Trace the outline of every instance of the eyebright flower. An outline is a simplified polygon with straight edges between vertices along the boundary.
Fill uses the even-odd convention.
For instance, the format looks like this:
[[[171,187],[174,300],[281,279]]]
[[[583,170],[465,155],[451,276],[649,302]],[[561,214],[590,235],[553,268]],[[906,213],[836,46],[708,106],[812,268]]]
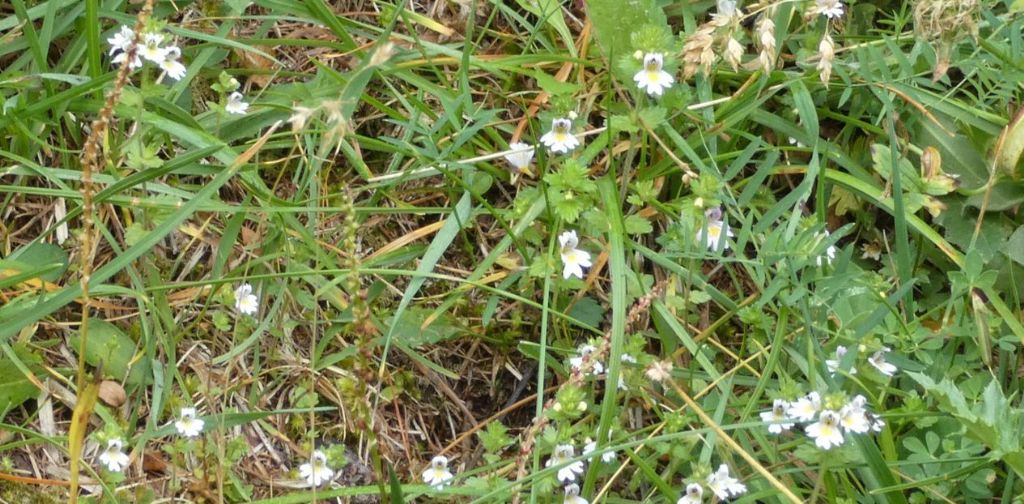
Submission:
[[[227,104],[225,106],[225,111],[235,114],[243,115],[247,112],[249,105],[247,102],[243,101],[243,95],[237,91],[231,93],[228,98]]]
[[[818,447],[825,450],[839,446],[845,441],[839,424],[840,420],[839,414],[834,411],[828,410],[823,410],[820,415],[818,421],[807,426],[806,431],[807,435],[813,439]]]
[[[614,450],[606,449],[601,455],[601,461],[605,463],[610,463],[616,460],[616,454]],[[590,454],[596,450],[596,441],[594,441],[590,438],[586,438],[583,450],[583,454],[586,455]],[[594,458],[591,456],[588,460],[589,462]]]
[[[235,290],[235,308],[241,313],[247,315],[255,315],[259,308],[259,298],[253,293],[253,289],[251,285],[247,283],[244,283]]]
[[[678,499],[676,504],[702,504],[703,488],[699,483],[692,483],[687,485],[685,495],[679,499]]]
[[[146,33],[143,38],[143,42],[139,48],[139,53],[142,57],[159,65],[165,61],[167,50],[159,45],[163,42],[163,35],[158,33]]]
[[[334,475],[334,471],[328,466],[326,454],[319,450],[314,450],[309,461],[300,465],[299,472],[300,476],[306,480],[307,484],[313,487],[318,487],[325,482],[330,481]]]
[[[830,374],[834,375],[838,370],[843,358],[848,350],[844,345],[838,345],[835,351],[835,359],[827,359],[825,362]],[[852,375],[857,373],[856,367],[852,367],[850,370],[850,374]]]
[[[811,421],[821,408],[821,400],[820,395],[816,392],[812,392],[805,396],[790,404],[787,412],[787,416],[792,419],[800,421]]]
[[[564,490],[565,494],[563,504],[590,504],[587,500],[579,496],[580,490],[579,486],[576,484],[571,484],[566,486]]]
[[[164,60],[159,65],[169,78],[176,80],[179,80],[186,75],[186,67],[179,61],[181,54],[179,47],[171,46],[166,49]]]
[[[663,53],[647,53],[644,58],[643,68],[634,75],[634,80],[637,84],[640,90],[645,90],[650,96],[661,96],[665,90],[671,87],[674,82],[673,76],[663,70]]]
[[[899,370],[896,366],[885,361],[885,354],[889,352],[891,348],[885,347],[882,349],[875,352],[872,356],[867,359],[869,363],[877,369],[881,373],[890,377],[894,375]]]
[[[840,419],[840,424],[845,431],[862,434],[868,432],[871,428],[871,424],[867,416],[867,413],[864,407],[866,401],[865,397],[858,394],[855,398],[841,408],[839,413]]]
[[[745,485],[741,483],[736,479],[730,476],[727,464],[721,464],[717,471],[708,476],[706,483],[707,487],[720,499],[722,500],[738,496],[746,492],[747,489]]]
[[[844,6],[841,0],[816,0],[816,9],[820,14],[825,16],[830,19],[834,19],[842,17],[844,13]]]
[[[576,148],[580,143],[577,137],[571,133],[572,123],[570,118],[557,118],[552,120],[552,126],[551,130],[543,135],[539,141],[546,146],[554,153],[566,153]]]
[[[730,17],[736,15],[737,9],[737,4],[736,0],[717,0],[717,11],[713,16]]]
[[[721,249],[725,250],[730,247],[727,241],[722,241],[723,236],[732,238],[734,236],[727,223],[723,222],[721,218],[722,213],[719,208],[711,208],[705,212],[707,219],[707,236],[705,237],[703,228],[699,229],[696,235],[696,241],[706,245],[708,249],[714,251],[718,250],[721,242]]]
[[[514,175],[523,174],[532,175],[530,168],[531,163],[535,153],[535,148],[528,144],[520,142],[514,142],[509,145],[510,151],[504,157],[514,170]]]
[[[106,40],[111,47],[108,55],[113,56],[118,52],[125,52],[130,47],[135,35],[133,29],[126,25],[122,25],[119,31]]]
[[[582,474],[584,470],[584,465],[582,461],[577,461],[568,463],[568,461],[575,457],[575,451],[573,445],[569,444],[557,445],[545,465],[547,467],[560,466],[567,463],[568,464],[557,471],[557,479],[563,483],[577,480],[577,475]]]
[[[130,461],[128,456],[122,452],[122,441],[119,439],[108,440],[106,449],[100,453],[98,458],[100,463],[112,472],[119,472],[129,465]]]
[[[560,255],[564,266],[563,271],[563,278],[567,279],[571,276],[575,276],[582,279],[584,275],[583,268],[588,268],[592,266],[591,255],[586,251],[577,249],[578,243],[578,238],[577,234],[574,230],[564,232],[558,237],[561,248]]]
[[[442,489],[445,484],[454,478],[453,474],[448,470],[448,458],[444,456],[438,455],[431,460],[430,466],[422,472],[422,477],[424,482],[438,490]]]
[[[788,404],[785,400],[779,399],[775,399],[771,409],[760,413],[762,420],[768,424],[769,433],[776,434],[781,434],[783,431],[791,429],[794,424],[787,415]]]
[[[175,427],[179,434],[187,438],[197,437],[202,432],[204,425],[204,421],[196,417],[196,408],[182,408],[180,417],[175,423]]]
[[[885,422],[881,418],[876,415],[870,413],[866,413],[866,415],[869,419],[870,423],[870,430],[873,432],[881,432],[885,425]]]
[[[589,344],[584,344],[579,347],[578,352],[578,356],[570,358],[570,365],[574,370],[579,369],[582,367],[584,357],[588,356],[597,350],[597,348]],[[595,359],[591,359],[590,361],[591,367],[589,372],[593,375],[599,375],[604,372],[603,364],[599,361]]]

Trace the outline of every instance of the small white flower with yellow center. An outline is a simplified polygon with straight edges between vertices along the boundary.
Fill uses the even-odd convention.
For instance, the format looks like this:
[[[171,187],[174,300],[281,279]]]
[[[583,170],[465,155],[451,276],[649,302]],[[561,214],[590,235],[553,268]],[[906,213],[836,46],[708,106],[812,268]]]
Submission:
[[[747,489],[745,485],[741,483],[736,479],[730,476],[727,464],[721,464],[717,471],[708,476],[706,483],[707,487],[721,500],[723,500],[738,496],[746,492]]]
[[[704,213],[707,219],[706,228],[706,236],[704,228],[698,230],[696,237],[696,241],[707,246],[710,251],[717,251],[721,245],[721,250],[725,250],[729,248],[728,241],[722,241],[723,236],[729,238],[734,236],[727,223],[723,222],[722,218],[722,211],[718,208],[711,208]]]
[[[842,17],[844,13],[844,6],[841,0],[816,0],[816,11],[830,19],[834,19]]]
[[[227,103],[224,108],[227,112],[240,115],[246,114],[249,106],[249,104],[244,101],[244,96],[240,93],[236,91],[231,93],[228,98]]]
[[[204,421],[196,417],[196,408],[181,408],[180,418],[174,423],[175,427],[179,434],[187,438],[197,437],[202,431],[204,427]]]
[[[437,490],[441,490],[448,482],[454,478],[453,474],[448,470],[448,458],[444,456],[438,455],[432,459],[428,468],[422,472],[422,478],[425,483],[432,486]]]
[[[576,249],[579,243],[577,233],[574,231],[564,231],[558,238],[561,249],[560,254],[563,265],[563,278],[567,279],[571,276],[575,276],[583,280],[584,274],[583,268],[587,268],[592,267],[591,256],[587,251]]]
[[[788,403],[784,400],[780,399],[775,399],[771,409],[760,413],[762,420],[768,424],[768,431],[772,434],[781,434],[783,431],[791,429],[794,424],[791,419],[787,416]]]
[[[319,450],[315,450],[311,455],[310,461],[300,465],[299,471],[300,477],[306,480],[307,484],[312,487],[318,487],[324,483],[330,481],[334,475],[334,471],[328,466],[326,454]]]
[[[247,283],[244,283],[235,290],[235,308],[241,313],[247,315],[254,315],[257,313],[259,306],[259,298],[253,293],[253,289],[251,285]]]
[[[557,118],[552,120],[552,126],[551,130],[543,135],[539,141],[546,146],[554,153],[566,153],[576,148],[580,143],[577,137],[571,133],[572,123],[569,118]]]
[[[813,439],[818,447],[825,450],[842,445],[844,441],[844,437],[840,428],[840,415],[834,411],[828,410],[821,411],[818,421],[807,426],[806,431],[807,435]]]
[[[101,452],[98,458],[100,463],[112,472],[120,472],[129,465],[130,461],[128,456],[122,452],[123,445],[121,439],[109,439],[105,450]]]
[[[139,48],[139,53],[141,57],[157,64],[163,63],[166,58],[167,50],[159,45],[163,42],[163,35],[156,33],[145,33],[143,39],[143,41]]]
[[[702,486],[698,483],[692,483],[687,485],[685,495],[677,500],[677,504],[701,504],[704,490]]]
[[[577,356],[570,358],[569,362],[573,370],[576,370],[581,368],[583,364],[583,359],[597,350],[597,348],[589,344],[584,344],[579,347]],[[590,374],[595,375],[599,375],[604,372],[603,364],[599,361],[595,359],[590,359]]]
[[[576,484],[571,484],[566,486],[564,490],[565,494],[563,504],[590,504],[586,499],[580,497],[580,487]]]
[[[792,419],[800,421],[811,421],[820,409],[821,411],[821,400],[820,395],[816,392],[812,392],[805,396],[790,404],[787,412],[787,416]]]
[[[535,153],[535,148],[528,144],[520,142],[514,142],[509,145],[510,151],[504,157],[505,159],[513,169],[513,178],[521,174],[532,176],[532,172],[530,166]]]
[[[634,75],[634,80],[640,90],[644,90],[651,96],[661,96],[665,90],[671,87],[674,82],[673,76],[663,70],[663,59],[664,57],[662,53],[647,53],[644,57],[643,68]]]
[[[160,68],[166,73],[169,78],[176,80],[180,80],[186,75],[186,68],[179,60],[181,56],[181,52],[179,48],[175,46],[171,46],[166,49],[165,57],[163,61],[159,63]]]
[[[838,345],[835,351],[835,359],[827,359],[825,362],[830,374],[833,375],[837,372],[842,361],[848,350],[844,345]],[[857,373],[856,367],[852,367],[849,372],[852,376]]]
[[[862,434],[871,430],[871,423],[868,418],[865,408],[866,399],[863,395],[858,395],[840,409],[840,424],[845,431]]]
[[[894,376],[898,369],[895,365],[888,363],[885,359],[885,354],[889,352],[891,348],[885,347],[884,348],[876,352],[870,357],[868,358],[868,362],[882,374],[889,377]]]
[[[568,462],[575,457],[575,451],[573,445],[569,444],[557,445],[545,465],[547,467],[560,466],[564,464],[569,464],[557,470],[557,479],[563,483],[577,480],[576,477],[584,472],[584,464],[582,461]]]

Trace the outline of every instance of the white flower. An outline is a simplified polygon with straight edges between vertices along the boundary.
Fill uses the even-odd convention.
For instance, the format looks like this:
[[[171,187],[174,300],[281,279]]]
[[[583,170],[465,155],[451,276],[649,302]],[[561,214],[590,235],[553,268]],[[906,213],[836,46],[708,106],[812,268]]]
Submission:
[[[243,95],[237,91],[231,93],[228,98],[227,104],[225,106],[225,111],[230,113],[242,115],[246,114],[249,104],[243,101]]]
[[[119,439],[110,439],[107,444],[107,448],[98,456],[99,462],[109,470],[113,472],[119,472],[129,465],[130,461],[128,456],[122,452],[122,441]]]
[[[825,253],[815,258],[815,260],[818,264],[818,266],[822,266],[826,264],[832,264],[832,260],[836,258],[836,254],[837,250],[835,245],[830,245],[825,248]],[[824,231],[819,237],[822,241],[828,239],[829,235],[828,231]]]
[[[816,392],[812,392],[805,396],[790,404],[787,413],[789,418],[800,421],[811,421],[821,408],[821,402],[820,395]]]
[[[509,144],[510,152],[505,154],[504,158],[518,174],[531,174],[530,165],[535,153],[535,148],[528,144],[519,142]]]
[[[438,455],[431,460],[430,467],[423,471],[422,476],[424,482],[439,490],[448,482],[454,478],[453,474],[448,470],[448,459],[444,456]]]
[[[325,482],[330,481],[335,472],[328,466],[326,454],[319,450],[315,450],[311,455],[310,462],[304,463],[300,465],[299,472],[300,476],[306,480],[307,484],[313,487],[318,487]]]
[[[584,463],[581,461],[569,462],[575,455],[574,447],[570,444],[557,445],[545,465],[547,467],[559,466],[569,463],[557,471],[557,479],[563,483],[576,480],[577,475],[582,474],[584,470]]]
[[[842,407],[839,413],[840,417],[840,424],[845,431],[857,433],[867,433],[871,428],[871,423],[867,417],[867,413],[864,407],[866,401],[865,397],[861,395],[857,395],[854,399]]]
[[[887,376],[891,377],[897,372],[898,368],[892,364],[885,361],[885,354],[891,350],[887,346],[876,352],[866,360],[881,373]]]
[[[834,19],[842,17],[844,13],[844,6],[841,0],[816,0],[816,9],[820,14],[825,16],[830,19]]]
[[[579,496],[580,490],[579,486],[576,484],[571,484],[566,486],[564,490],[565,494],[563,504],[590,504],[587,500]]]
[[[704,499],[704,487],[700,486],[700,483],[691,483],[686,486],[686,495],[684,495],[677,500],[675,504],[700,504]]]
[[[586,438],[583,450],[583,455],[589,455],[597,449],[596,442],[590,438]],[[605,449],[601,455],[601,461],[605,463],[610,463],[616,460],[616,454],[614,450],[609,449]],[[592,461],[593,455],[586,460]],[[609,438],[611,437],[609,433]]]
[[[143,67],[143,62],[136,50],[136,53],[129,64],[129,69],[134,70]],[[119,65],[124,64],[127,59],[128,55],[128,51],[122,51],[117,54],[112,60],[112,62]]]
[[[724,500],[729,498],[738,496],[746,492],[746,486],[734,478],[730,476],[727,464],[721,464],[717,471],[708,476],[706,483],[707,487],[720,499]]]
[[[631,355],[627,353],[623,353],[621,356],[621,362],[626,363],[635,364],[638,362],[636,358]]]
[[[789,430],[794,424],[787,415],[787,410],[789,406],[787,402],[781,399],[775,399],[771,409],[760,413],[762,420],[767,423],[769,432],[773,434],[779,434],[785,430]]]
[[[135,35],[133,29],[126,25],[122,25],[119,31],[106,40],[111,47],[108,55],[113,56],[118,52],[124,52],[128,50],[132,43]]]
[[[558,238],[561,248],[560,255],[564,266],[563,271],[563,278],[567,279],[571,276],[575,276],[581,279],[584,277],[583,268],[588,268],[592,266],[591,260],[591,256],[588,252],[577,249],[578,243],[578,237],[575,231],[565,231]]]
[[[835,359],[826,359],[826,365],[830,374],[834,375],[838,370],[843,358],[848,350],[844,345],[838,345],[835,351]],[[852,367],[849,374],[853,375],[857,373],[856,367]]]
[[[582,344],[578,350],[578,356],[569,359],[572,369],[576,370],[582,367],[584,357],[588,356],[597,350],[597,348],[589,344]],[[599,375],[604,372],[603,364],[599,361],[595,359],[590,359],[591,369],[590,373],[593,375]]]
[[[714,251],[718,250],[721,242],[722,251],[728,249],[729,245],[727,241],[722,241],[723,236],[730,238],[734,236],[727,223],[723,222],[721,218],[723,212],[718,208],[711,208],[706,211],[707,222],[706,226],[707,232],[706,238],[703,228],[699,229],[695,237],[696,241],[706,245],[708,249]]]
[[[577,137],[571,133],[572,121],[567,118],[557,118],[552,120],[552,126],[551,130],[543,135],[539,141],[546,146],[554,153],[566,153],[576,148],[580,143]]]
[[[202,432],[204,425],[204,420],[196,418],[196,408],[182,408],[180,417],[175,423],[175,427],[180,435],[189,438],[196,437]]]
[[[663,53],[647,53],[644,58],[643,68],[634,75],[634,80],[640,90],[645,90],[650,96],[661,96],[665,90],[671,87],[674,82],[673,76],[663,70]]]
[[[174,46],[166,48],[165,58],[159,65],[163,71],[167,74],[167,76],[175,80],[179,80],[185,76],[186,72],[186,67],[179,61],[181,54],[180,48]]]
[[[235,290],[235,308],[241,313],[247,315],[255,315],[259,308],[259,298],[253,293],[253,289],[251,285],[247,283],[244,283]]]
[[[167,50],[159,46],[163,40],[163,35],[156,33],[144,33],[143,42],[138,49],[139,53],[142,57],[159,65],[166,59]]]
[[[818,447],[825,450],[842,445],[844,440],[840,426],[840,416],[834,411],[824,409],[821,413],[818,421],[807,426],[806,431],[807,435],[813,439]]]
[[[714,16],[731,17],[736,15],[737,8],[737,4],[736,0],[717,0],[717,11]]]

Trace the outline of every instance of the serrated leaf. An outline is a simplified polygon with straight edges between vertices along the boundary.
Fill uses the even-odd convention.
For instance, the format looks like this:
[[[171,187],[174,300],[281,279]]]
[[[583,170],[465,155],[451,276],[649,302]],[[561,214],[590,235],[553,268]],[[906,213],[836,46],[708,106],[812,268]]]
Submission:
[[[641,122],[651,128],[655,128],[660,125],[666,120],[667,112],[665,108],[658,106],[654,106],[652,107],[645,107],[638,112],[638,116]]]
[[[653,227],[648,220],[638,215],[630,215],[625,217],[624,222],[624,228],[627,234],[633,235],[649,233],[653,231]]]
[[[608,127],[615,132],[622,132],[635,133],[641,129],[632,116],[628,115],[612,115],[609,119]]]

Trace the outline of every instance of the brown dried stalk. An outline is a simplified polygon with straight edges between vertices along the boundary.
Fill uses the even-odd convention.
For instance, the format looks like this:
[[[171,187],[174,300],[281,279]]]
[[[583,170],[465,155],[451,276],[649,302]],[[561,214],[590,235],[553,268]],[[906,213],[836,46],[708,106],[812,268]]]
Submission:
[[[612,334],[610,329],[602,335],[600,344],[594,352],[583,355],[581,365],[577,368],[573,368],[568,380],[560,385],[543,406],[541,415],[535,418],[530,426],[525,430],[521,436],[520,450],[516,460],[516,482],[524,479],[527,473],[526,464],[534,448],[537,433],[542,431],[549,423],[549,417],[547,413],[555,403],[558,392],[568,386],[576,386],[580,385],[593,367],[593,363],[604,359],[610,351]],[[647,313],[652,301],[663,293],[668,281],[662,281],[655,285],[650,292],[638,300],[627,315],[626,327],[630,328],[638,323],[642,315]],[[512,504],[519,504],[521,497],[518,491],[513,494]]]
[[[113,115],[113,110],[127,82],[131,70],[130,63],[135,58],[145,23],[152,12],[154,0],[147,0],[137,17],[134,30],[134,39],[128,48],[125,61],[120,68],[112,90],[108,95],[97,119],[92,122],[90,131],[84,145],[81,161],[82,169],[82,213],[83,217],[80,253],[80,284],[82,292],[82,308],[79,335],[80,339],[76,383],[77,394],[81,394],[85,389],[86,372],[85,351],[87,347],[90,309],[89,284],[95,256],[97,240],[94,217],[94,199],[95,189],[92,177],[94,171],[98,170],[100,161],[100,143],[108,128]],[[70,466],[70,503],[76,504],[78,500],[78,478],[80,469],[77,457],[73,457]],[[81,454],[82,436],[69,436],[69,454]],[[75,411],[87,418],[92,411]]]

